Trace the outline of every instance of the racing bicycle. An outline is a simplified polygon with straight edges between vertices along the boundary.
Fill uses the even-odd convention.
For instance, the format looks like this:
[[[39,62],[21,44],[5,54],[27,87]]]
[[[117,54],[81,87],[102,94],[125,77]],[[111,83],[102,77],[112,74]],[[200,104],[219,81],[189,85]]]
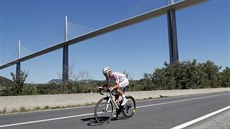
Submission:
[[[108,92],[107,96],[102,98],[96,103],[96,105],[94,109],[94,116],[97,122],[102,125],[102,124],[106,124],[109,123],[114,116],[115,115],[114,113],[116,110],[116,119],[121,112],[122,114],[125,118],[129,118],[133,116],[136,110],[136,104],[135,99],[131,96],[130,96],[125,93],[125,89],[124,88],[124,92],[126,95],[127,103],[123,106],[121,106],[122,100],[118,102],[120,103],[115,102],[115,95],[116,95],[115,91],[112,91],[107,88],[101,87],[99,87],[98,90],[101,95],[105,95],[101,92],[104,91]],[[116,109],[115,111],[113,110]]]

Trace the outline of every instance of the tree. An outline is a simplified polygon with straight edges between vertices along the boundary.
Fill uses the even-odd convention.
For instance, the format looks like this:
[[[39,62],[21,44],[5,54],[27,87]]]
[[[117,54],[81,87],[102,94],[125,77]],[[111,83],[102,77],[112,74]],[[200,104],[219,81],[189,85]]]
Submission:
[[[21,70],[19,73],[18,78],[17,75],[12,72],[10,73],[14,82],[14,85],[11,90],[12,95],[18,95],[22,94],[23,88],[24,83],[27,77],[28,77],[28,73],[26,73],[26,72]]]
[[[157,68],[152,75],[147,75],[152,77],[152,81],[157,89],[181,89],[200,88],[211,88],[220,87],[221,85],[221,79],[220,73],[219,71],[221,67],[218,66],[214,64],[215,63],[211,61],[207,61],[204,63],[199,63],[198,64],[196,60],[191,61],[187,61],[177,62],[173,64],[164,63],[165,67],[161,68]],[[228,74],[226,75],[222,75],[225,77],[221,77],[223,78],[227,78],[225,76],[228,76]],[[146,75],[145,75],[143,79],[146,79]],[[148,76],[146,80],[151,80],[151,79],[147,79],[149,78]],[[222,82],[223,85],[227,85],[229,84],[225,84]],[[224,80],[228,80],[228,77],[227,79]]]
[[[71,93],[73,89],[73,84],[74,86],[73,81],[74,77],[75,79],[75,73],[74,64],[72,64],[67,68],[65,69],[68,69],[68,75],[69,79],[70,80],[66,81],[63,82],[62,74],[58,74],[60,80],[62,80],[62,86],[61,84],[62,88],[62,91],[59,92],[70,94]],[[65,70],[64,72],[66,72]]]
[[[79,86],[78,90],[81,90],[78,92],[83,93],[88,93],[93,91],[94,90],[92,85],[91,84],[91,80],[89,72],[82,70],[80,71],[79,71],[77,76],[75,76],[75,81],[77,85],[78,86]]]
[[[214,64],[214,62],[207,60],[209,61],[204,62],[206,63],[200,64],[201,65],[200,69],[202,73],[201,82],[200,87],[203,88],[211,88],[220,87],[221,85],[221,83],[219,71],[222,68]]]
[[[156,69],[155,70],[155,71],[152,76],[153,82],[154,84],[155,82],[155,89],[156,89],[160,90],[165,89],[166,85],[166,79],[165,72],[165,68],[160,69],[158,68]]]
[[[230,87],[230,68],[228,67],[226,67],[223,71],[222,73],[221,71],[221,86],[224,87]]]

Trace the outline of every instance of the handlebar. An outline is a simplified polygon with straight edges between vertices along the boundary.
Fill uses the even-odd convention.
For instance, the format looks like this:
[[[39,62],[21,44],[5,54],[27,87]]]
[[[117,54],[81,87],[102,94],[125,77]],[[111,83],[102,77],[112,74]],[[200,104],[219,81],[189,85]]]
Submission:
[[[98,91],[101,95],[105,95],[102,93],[100,92],[103,91],[103,90],[108,92],[112,92],[107,88],[103,87],[99,87],[98,90]]]
[[[100,87],[99,86],[98,91],[101,95],[105,95],[104,94],[100,92],[103,90],[106,90],[102,87]]]

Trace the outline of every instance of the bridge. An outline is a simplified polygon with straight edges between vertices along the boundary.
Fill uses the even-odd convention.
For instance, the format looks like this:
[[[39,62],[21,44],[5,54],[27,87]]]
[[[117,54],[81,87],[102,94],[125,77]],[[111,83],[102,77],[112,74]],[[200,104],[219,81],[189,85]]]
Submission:
[[[142,14],[126,19],[110,25],[104,27],[85,34],[79,36],[72,39],[68,40],[67,35],[67,23],[66,26],[66,30],[65,41],[49,47],[36,52],[29,55],[25,56],[4,64],[0,66],[0,70],[16,64],[16,73],[17,77],[21,68],[21,62],[40,56],[56,50],[59,49],[63,48],[63,57],[62,76],[63,82],[65,82],[69,80],[69,72],[68,67],[69,69],[68,61],[69,63],[68,56],[68,47],[75,44],[101,35],[119,29],[138,23],[149,19],[157,17],[162,15],[167,14],[168,26],[169,49],[170,61],[170,63],[174,63],[178,61],[179,61],[178,49],[177,36],[176,22],[175,11],[178,10],[183,9],[187,7],[193,6],[201,3],[206,1],[208,0],[182,0],[178,2],[174,2],[174,0],[168,0],[168,5],[162,7]],[[66,18],[66,24],[67,22],[67,16]]]

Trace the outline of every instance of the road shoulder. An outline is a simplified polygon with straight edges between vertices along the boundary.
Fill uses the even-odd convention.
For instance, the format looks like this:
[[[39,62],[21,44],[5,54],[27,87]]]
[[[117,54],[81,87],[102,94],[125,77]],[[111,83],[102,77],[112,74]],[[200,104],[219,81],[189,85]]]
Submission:
[[[225,111],[215,115],[211,117],[197,123],[186,128],[187,129],[230,129],[230,109],[229,109]]]

